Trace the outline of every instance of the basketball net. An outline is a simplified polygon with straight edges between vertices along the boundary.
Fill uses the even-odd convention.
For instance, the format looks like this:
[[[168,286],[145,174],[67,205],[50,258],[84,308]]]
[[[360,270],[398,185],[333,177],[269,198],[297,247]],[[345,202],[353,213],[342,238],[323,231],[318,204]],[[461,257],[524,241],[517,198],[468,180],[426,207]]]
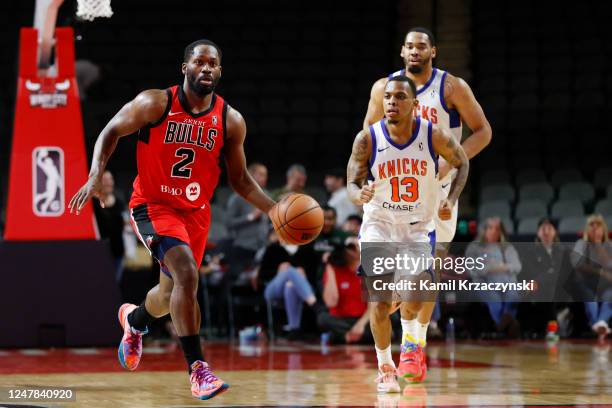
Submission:
[[[110,18],[113,14],[111,7],[111,0],[77,0],[78,6],[76,14],[79,18],[90,21],[92,21],[96,18],[101,17]]]

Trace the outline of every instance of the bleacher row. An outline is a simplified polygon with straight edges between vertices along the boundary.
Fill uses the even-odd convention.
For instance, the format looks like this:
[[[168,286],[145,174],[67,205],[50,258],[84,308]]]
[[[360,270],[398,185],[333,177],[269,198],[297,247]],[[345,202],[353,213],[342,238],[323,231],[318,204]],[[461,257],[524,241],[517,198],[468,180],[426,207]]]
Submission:
[[[536,169],[520,171],[512,181],[509,171],[495,170],[482,173],[480,181],[481,188],[479,198],[478,219],[482,221],[489,217],[498,216],[504,221],[504,225],[510,233],[525,234],[535,234],[539,220],[543,217],[550,217],[558,221],[558,226],[560,234],[574,234],[583,230],[585,223],[585,215],[596,212],[607,218],[608,223],[612,226],[612,168],[601,168],[594,174],[593,183],[587,181],[578,169],[567,169],[554,171],[549,179],[543,170]]]

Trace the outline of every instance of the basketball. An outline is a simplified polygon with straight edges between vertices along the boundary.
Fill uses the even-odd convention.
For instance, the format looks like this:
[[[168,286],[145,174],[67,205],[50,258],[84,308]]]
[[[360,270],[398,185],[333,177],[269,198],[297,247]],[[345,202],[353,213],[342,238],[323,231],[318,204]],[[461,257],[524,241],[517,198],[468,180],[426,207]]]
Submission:
[[[323,226],[324,219],[323,212],[317,201],[308,195],[302,194],[289,194],[280,201],[272,215],[275,228],[281,239],[290,244],[305,244],[314,240],[319,234]]]

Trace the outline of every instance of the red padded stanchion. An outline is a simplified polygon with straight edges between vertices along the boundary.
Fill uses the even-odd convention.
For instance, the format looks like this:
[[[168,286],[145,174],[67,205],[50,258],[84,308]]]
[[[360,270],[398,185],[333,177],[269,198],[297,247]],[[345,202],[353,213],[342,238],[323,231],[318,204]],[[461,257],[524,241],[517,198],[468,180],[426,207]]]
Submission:
[[[86,205],[79,216],[71,215],[67,209],[68,201],[87,178],[87,167],[80,102],[75,74],[75,59],[73,33],[72,28],[56,28],[56,59],[58,70],[57,77],[39,77],[37,65],[37,29],[22,27],[20,35],[19,73],[10,169],[9,192],[7,206],[5,240],[34,240],[97,239],[97,230],[91,204]]]

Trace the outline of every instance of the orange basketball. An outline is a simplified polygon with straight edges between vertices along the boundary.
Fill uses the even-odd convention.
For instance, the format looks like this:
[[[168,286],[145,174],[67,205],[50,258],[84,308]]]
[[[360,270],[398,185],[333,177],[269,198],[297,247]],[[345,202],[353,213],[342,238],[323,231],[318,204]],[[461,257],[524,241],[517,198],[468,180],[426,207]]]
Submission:
[[[290,244],[305,244],[314,240],[319,234],[323,226],[324,219],[323,212],[317,201],[308,195],[292,193],[286,196],[279,202],[272,214],[272,220],[276,230],[280,237],[286,242]]]

